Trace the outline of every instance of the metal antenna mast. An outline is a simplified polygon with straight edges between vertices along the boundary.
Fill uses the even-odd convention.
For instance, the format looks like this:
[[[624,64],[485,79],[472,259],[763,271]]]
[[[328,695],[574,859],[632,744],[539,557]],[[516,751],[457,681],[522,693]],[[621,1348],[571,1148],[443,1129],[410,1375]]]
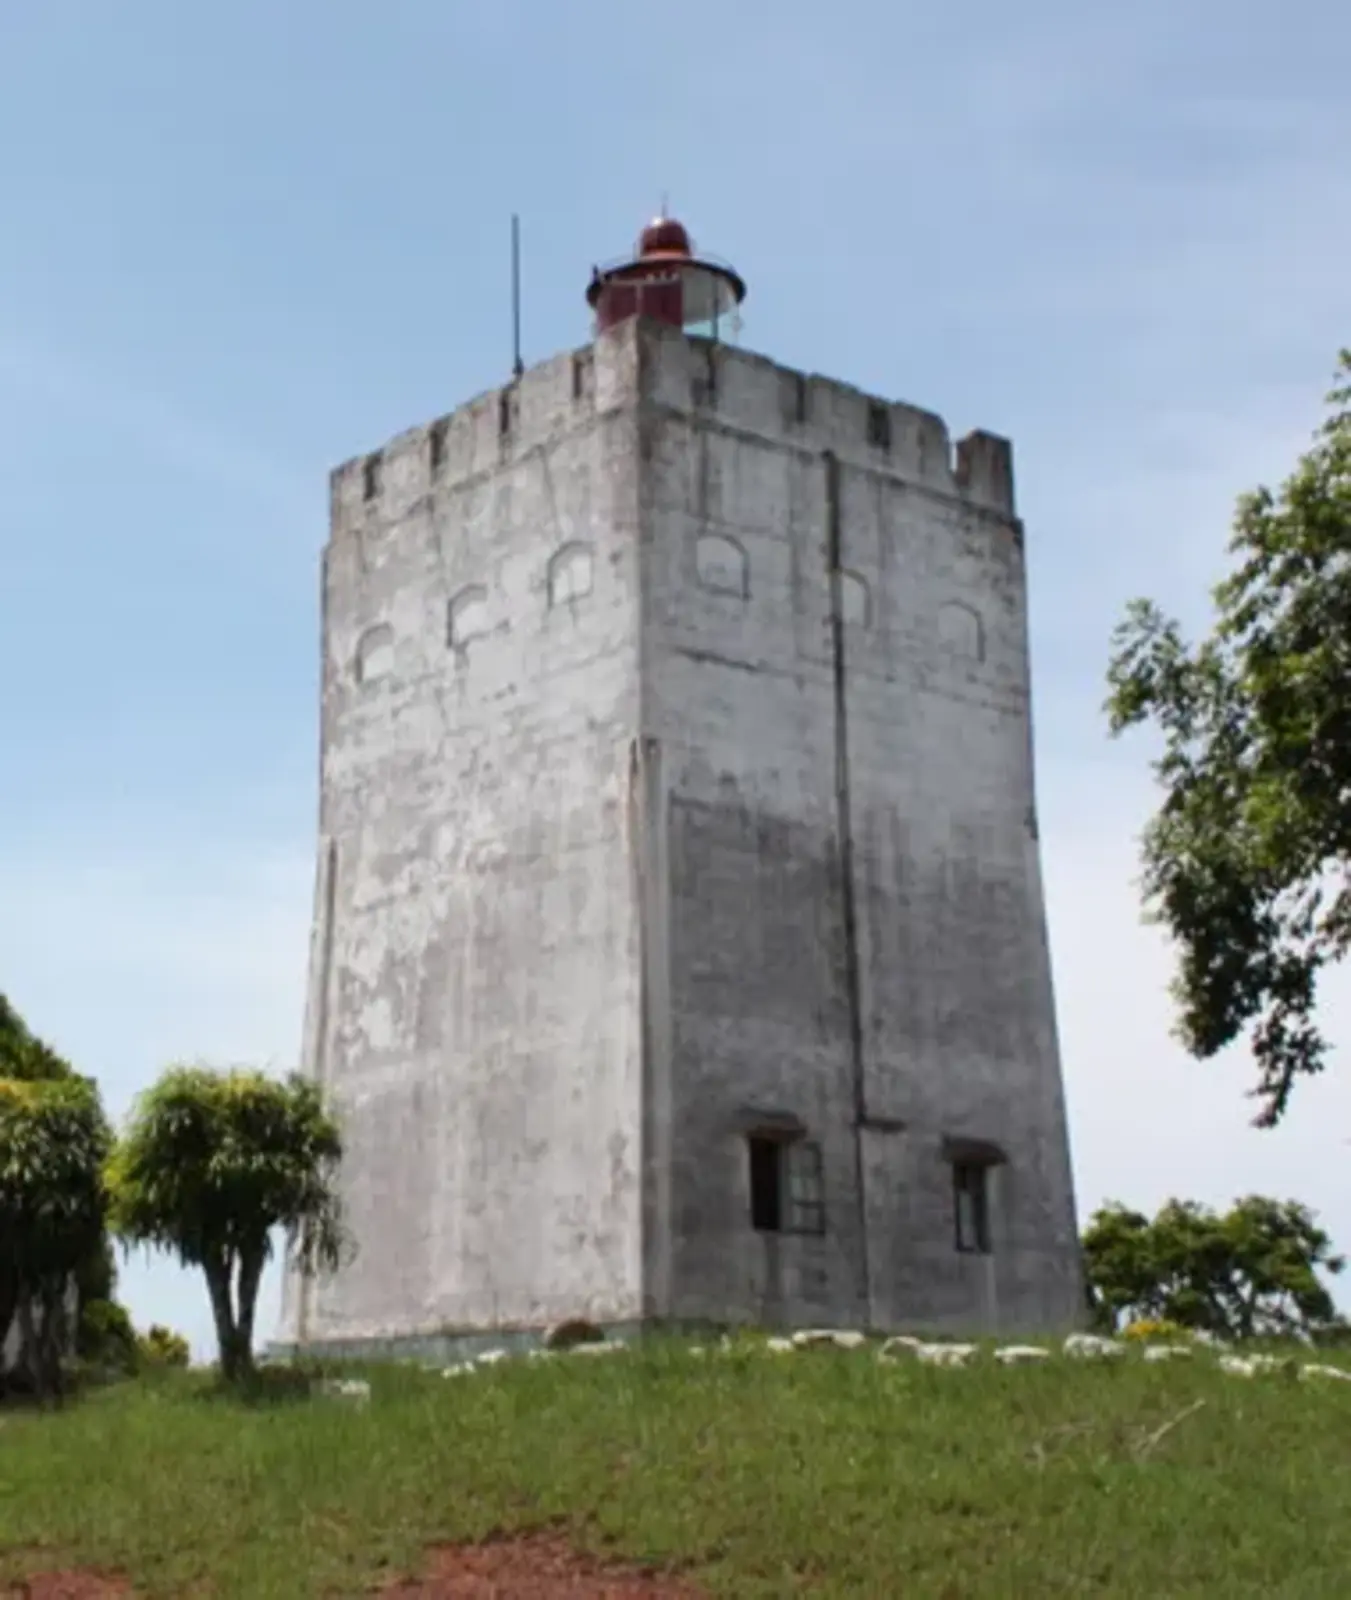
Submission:
[[[511,284],[513,343],[513,377],[518,378],[525,372],[521,349],[520,231],[518,215],[513,214],[511,221],[511,263],[512,279]]]

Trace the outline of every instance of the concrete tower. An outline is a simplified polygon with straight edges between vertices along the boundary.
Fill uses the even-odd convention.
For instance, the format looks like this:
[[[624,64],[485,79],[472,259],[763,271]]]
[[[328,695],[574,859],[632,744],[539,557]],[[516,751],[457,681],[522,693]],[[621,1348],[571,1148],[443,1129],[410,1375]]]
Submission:
[[[335,471],[324,573],[320,840],[305,1056],[340,1108],[348,1148],[341,1181],[357,1254],[334,1279],[286,1284],[283,1345],[437,1353],[487,1337],[500,1344],[576,1314],[616,1328],[665,1320],[1033,1331],[1077,1322],[1082,1289],[1037,840],[1023,550],[1007,442],[978,431],[952,447],[939,417],[775,364],[722,342],[745,288],[730,268],[695,258],[681,225],[664,217],[645,231],[635,258],[592,276],[595,340]]]

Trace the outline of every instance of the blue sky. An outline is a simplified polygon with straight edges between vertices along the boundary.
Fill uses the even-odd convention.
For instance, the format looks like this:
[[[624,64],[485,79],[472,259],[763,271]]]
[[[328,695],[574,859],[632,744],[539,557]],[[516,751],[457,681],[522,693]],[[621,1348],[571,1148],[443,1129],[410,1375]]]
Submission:
[[[1304,1199],[1351,1248],[1351,974],[1329,984],[1325,1017],[1342,1054],[1275,1134],[1251,1131],[1245,1058],[1190,1064],[1169,1039],[1168,953],[1133,899],[1134,839],[1150,807],[1147,738],[1109,746],[1100,713],[1108,635],[1128,597],[1146,592],[1199,626],[1238,491],[1284,475],[1316,426],[1339,346],[1351,343],[1351,13],[1335,0],[1146,0],[1126,9],[1048,0],[918,10],[857,0],[636,7],[632,4],[313,0],[189,7],[178,0],[67,1],[0,8],[0,684],[0,983],[36,1028],[100,1081],[115,1114],[172,1058],[292,1064],[299,1047],[316,814],[318,574],[329,467],[503,380],[509,371],[508,215],[523,215],[525,356],[532,361],[585,340],[589,265],[624,251],[664,193],[704,247],[735,262],[750,284],[744,341],[782,360],[1012,436],[1029,549],[1043,838],[1081,1210],[1114,1196],[1149,1207],[1174,1192],[1221,1203],[1250,1190]],[[210,1349],[205,1290],[167,1264],[132,1261],[123,1289],[138,1320],[169,1320]]]

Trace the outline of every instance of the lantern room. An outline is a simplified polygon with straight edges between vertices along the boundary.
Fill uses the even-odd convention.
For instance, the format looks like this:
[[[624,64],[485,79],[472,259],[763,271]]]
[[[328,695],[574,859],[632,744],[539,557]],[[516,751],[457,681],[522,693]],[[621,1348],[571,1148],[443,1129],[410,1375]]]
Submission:
[[[707,257],[696,257],[689,235],[681,222],[662,214],[643,229],[633,257],[608,266],[594,268],[586,299],[594,311],[597,334],[632,316],[645,316],[695,334],[718,339],[736,335],[740,324],[738,309],[747,292],[743,280],[728,266]]]

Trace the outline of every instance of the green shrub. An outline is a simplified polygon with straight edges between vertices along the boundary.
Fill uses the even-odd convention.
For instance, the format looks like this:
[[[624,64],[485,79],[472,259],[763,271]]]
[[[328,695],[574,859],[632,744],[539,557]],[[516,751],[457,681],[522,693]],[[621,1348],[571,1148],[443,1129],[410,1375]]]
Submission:
[[[1188,1330],[1178,1322],[1164,1318],[1146,1318],[1133,1321],[1124,1328],[1121,1336],[1127,1340],[1140,1342],[1159,1341],[1173,1341],[1186,1338]]]
[[[76,1338],[76,1354],[81,1364],[88,1369],[113,1375],[131,1376],[138,1368],[138,1341],[128,1313],[119,1303],[104,1299],[94,1299],[86,1302],[81,1311]]]
[[[188,1366],[190,1358],[190,1345],[184,1337],[161,1325],[155,1324],[143,1335],[137,1337],[137,1345],[142,1365],[149,1368],[180,1368]]]
[[[1327,1349],[1351,1349],[1351,1322],[1341,1318],[1327,1322],[1313,1331],[1313,1341],[1316,1346]]]

